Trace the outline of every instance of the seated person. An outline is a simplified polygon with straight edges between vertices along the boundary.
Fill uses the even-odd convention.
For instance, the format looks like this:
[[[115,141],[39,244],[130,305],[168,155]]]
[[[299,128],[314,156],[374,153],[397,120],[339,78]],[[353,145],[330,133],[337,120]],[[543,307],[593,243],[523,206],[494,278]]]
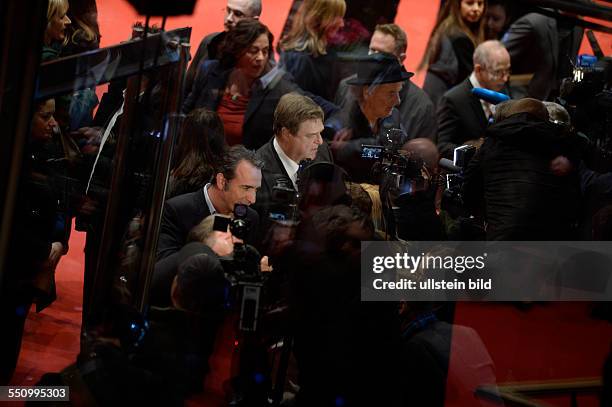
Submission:
[[[242,146],[234,146],[229,149],[213,180],[198,191],[177,196],[165,202],[161,225],[157,255],[158,260],[177,252],[185,245],[189,231],[207,216],[213,214],[232,215],[236,204],[241,204],[249,206],[256,202],[256,192],[261,186],[261,171],[262,163],[256,159],[254,152],[248,150]],[[250,235],[246,237],[246,242],[251,244],[255,242],[259,218],[257,214],[253,209],[249,208],[246,215],[251,225]]]
[[[373,161],[361,159],[361,144],[381,145],[387,137],[387,131],[394,129],[402,129],[400,114],[395,107],[400,104],[400,92],[405,81],[414,74],[405,71],[398,61],[396,57],[385,54],[374,54],[360,61],[356,77],[348,82],[355,97],[352,103],[345,105],[341,111],[335,114],[326,121],[326,138],[332,138],[331,147],[336,163],[343,167],[354,182],[372,182],[373,178],[371,172]]]
[[[150,289],[150,303],[157,306],[169,306],[171,302],[170,294],[170,290],[180,265],[188,259],[195,255],[202,255],[215,257],[221,257],[230,256],[233,252],[235,238],[229,230],[225,231],[213,230],[215,215],[209,215],[197,225],[193,227],[188,236],[186,245],[182,247],[180,251],[157,262],[155,268],[152,278]]]
[[[321,136],[324,116],[321,108],[309,98],[295,93],[283,95],[274,113],[274,137],[257,151],[256,158],[263,162],[261,187],[258,191],[256,208],[261,218],[267,218],[274,205],[274,188],[278,186],[298,191],[298,172],[306,165],[305,160],[314,162],[323,161],[332,162],[331,152]]]
[[[471,93],[473,88],[484,88],[499,92],[505,87],[510,75],[510,57],[503,45],[498,41],[486,41],[478,46],[473,54],[474,69],[471,75],[462,82],[445,93],[438,105],[438,147],[442,157],[452,159],[455,148],[468,142],[473,143],[483,137],[489,118],[492,114],[492,105],[480,99]]]

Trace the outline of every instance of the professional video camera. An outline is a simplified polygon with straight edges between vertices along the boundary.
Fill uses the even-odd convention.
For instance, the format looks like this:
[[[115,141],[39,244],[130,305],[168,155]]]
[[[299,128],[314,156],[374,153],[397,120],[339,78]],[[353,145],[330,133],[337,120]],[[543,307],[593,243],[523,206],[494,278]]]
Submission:
[[[381,183],[389,184],[392,188],[395,196],[398,197],[407,194],[411,195],[428,189],[431,178],[425,166],[422,158],[416,154],[401,150],[407,138],[406,134],[402,129],[392,128],[387,130],[383,136],[383,145],[362,145],[361,155],[362,159],[377,161],[373,167],[373,171],[376,177],[381,179]]]
[[[281,177],[276,180],[272,190],[271,204],[269,212],[269,219],[272,221],[298,221],[298,206],[300,195],[298,191],[296,191],[291,180],[286,177]]]
[[[402,129],[386,129],[382,137],[382,145],[362,145],[362,159],[377,161],[372,168],[375,178],[379,179],[380,195],[387,232],[390,236],[408,240],[436,240],[440,234],[429,234],[435,227],[437,216],[435,212],[435,194],[437,183],[434,175],[430,173],[422,157],[417,153],[402,149],[408,138]]]
[[[563,79],[559,98],[560,102],[568,111],[572,117],[572,124],[576,131],[585,134],[590,142],[584,157],[590,168],[603,172],[612,171],[612,57],[604,56],[594,35],[589,31],[587,36],[596,55],[580,55],[575,63],[572,77]]]
[[[243,243],[234,243],[234,251],[232,259],[220,258],[226,277],[231,288],[227,306],[229,309],[235,304],[240,304],[240,330],[247,331],[255,331],[257,327],[257,321],[262,287],[265,281],[260,271],[260,253],[253,247]],[[214,230],[226,232],[229,228],[232,234],[239,239],[243,240],[248,236],[251,226],[247,216],[248,206],[237,203],[234,208],[234,218],[216,216],[213,225]]]
[[[459,216],[467,216],[463,201],[462,190],[463,186],[465,169],[476,152],[476,147],[468,145],[465,145],[455,148],[452,161],[442,157],[439,163],[440,167],[447,171],[446,177],[445,188],[442,197],[441,208],[449,213],[451,217],[455,218]]]

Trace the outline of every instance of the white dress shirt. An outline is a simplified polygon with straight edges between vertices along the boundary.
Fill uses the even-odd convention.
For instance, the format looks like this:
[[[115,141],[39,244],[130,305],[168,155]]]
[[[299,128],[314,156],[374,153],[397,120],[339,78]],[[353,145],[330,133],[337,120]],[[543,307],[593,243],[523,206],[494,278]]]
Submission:
[[[297,163],[287,156],[278,143],[276,137],[275,137],[273,141],[273,146],[279,157],[281,161],[294,186],[295,190],[297,191],[297,173],[299,169],[299,164]]]

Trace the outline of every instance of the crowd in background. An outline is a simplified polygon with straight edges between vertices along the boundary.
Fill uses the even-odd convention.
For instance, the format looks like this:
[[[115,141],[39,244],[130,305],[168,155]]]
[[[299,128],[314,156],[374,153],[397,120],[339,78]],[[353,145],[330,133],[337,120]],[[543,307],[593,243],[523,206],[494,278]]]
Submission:
[[[414,83],[404,67],[409,41],[403,27],[384,20],[370,31],[358,21],[347,18],[346,0],[295,0],[295,9],[275,51],[273,34],[260,18],[265,0],[228,0],[223,30],[202,38],[186,73],[182,107],[183,119],[172,159],[151,286],[151,340],[128,357],[119,344],[99,341],[101,310],[87,310],[90,320],[83,319],[84,335],[93,337],[89,359],[106,359],[101,376],[82,374],[93,398],[127,397],[135,401],[162,399],[172,405],[201,390],[215,342],[224,322],[224,260],[245,256],[265,275],[267,311],[287,308],[280,316],[262,311],[262,324],[293,336],[294,387],[282,405],[443,405],[446,398],[471,395],[479,384],[495,384],[494,364],[475,330],[453,324],[453,304],[361,303],[359,288],[360,242],[375,240],[612,240],[612,167],[592,158],[612,155],[612,135],[600,109],[601,127],[587,126],[579,104],[572,104],[563,79],[570,78],[584,32],[566,12],[556,18],[505,0],[444,0],[418,69],[427,71],[422,89]],[[21,190],[14,258],[29,264],[9,267],[9,295],[2,295],[2,313],[8,333],[1,340],[2,383],[8,382],[15,367],[25,319],[32,302],[42,309],[55,299],[54,269],[67,250],[72,217],[87,235],[84,297],[91,297],[118,129],[124,117],[125,81],[114,81],[100,101],[92,88],[36,102],[30,133],[29,180]],[[50,0],[41,62],[98,48],[100,38],[94,1]],[[257,343],[248,346],[249,358],[234,388],[235,405],[265,405],[272,379],[264,345]],[[165,83],[163,73],[148,73],[140,84],[142,107],[134,113],[148,133],[160,128],[151,117],[160,112],[159,97]],[[453,159],[456,147],[473,146],[474,156],[462,169],[458,197],[448,206],[440,158]],[[508,101],[497,103],[475,96],[475,87],[506,95]],[[113,374],[129,366],[132,386],[123,393]],[[246,219],[250,229],[242,237],[226,226],[238,217]],[[460,348],[471,356],[449,372],[450,354]],[[136,235],[138,215],[130,213],[126,240]],[[364,146],[381,148],[382,159],[370,160]],[[389,163],[402,163],[401,183]],[[137,146],[147,152],[153,141],[142,139]],[[142,391],[161,387],[173,389],[167,393]],[[102,383],[116,389],[104,396]],[[262,377],[243,373],[256,368]],[[135,168],[148,168],[144,163],[130,163]],[[357,44],[340,43],[350,36]],[[135,197],[142,185],[134,182]],[[85,371],[83,359],[75,366]],[[228,221],[219,229],[219,217]]]

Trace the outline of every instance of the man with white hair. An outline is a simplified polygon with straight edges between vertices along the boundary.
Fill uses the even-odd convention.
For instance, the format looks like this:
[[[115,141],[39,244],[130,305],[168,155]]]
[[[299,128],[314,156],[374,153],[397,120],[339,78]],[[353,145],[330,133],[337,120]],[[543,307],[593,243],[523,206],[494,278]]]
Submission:
[[[214,32],[203,38],[199,45],[196,53],[187,72],[185,80],[185,88],[188,92],[191,88],[199,67],[205,60],[217,58],[218,49],[226,33],[235,27],[238,22],[248,18],[253,19],[259,19],[262,11],[262,0],[227,0],[226,10],[224,21],[224,32]]]
[[[451,158],[455,148],[466,143],[471,144],[477,143],[482,137],[486,128],[493,109],[489,103],[479,99],[471,93],[473,88],[483,88],[498,92],[503,91],[510,76],[510,56],[502,43],[498,41],[486,41],[478,46],[473,55],[474,69],[470,76],[461,83],[446,92],[440,100],[438,108],[438,146],[441,156]]]
[[[435,109],[429,96],[408,78],[400,92],[401,101],[397,108],[400,114],[401,122],[409,138],[428,138],[435,141],[437,126],[435,115]],[[401,66],[405,62],[408,42],[407,35],[399,25],[390,23],[377,25],[370,40],[369,49],[369,54],[384,53],[396,56]],[[352,75],[340,82],[336,95],[335,103],[342,108],[352,103],[353,99],[347,82],[356,76]]]

